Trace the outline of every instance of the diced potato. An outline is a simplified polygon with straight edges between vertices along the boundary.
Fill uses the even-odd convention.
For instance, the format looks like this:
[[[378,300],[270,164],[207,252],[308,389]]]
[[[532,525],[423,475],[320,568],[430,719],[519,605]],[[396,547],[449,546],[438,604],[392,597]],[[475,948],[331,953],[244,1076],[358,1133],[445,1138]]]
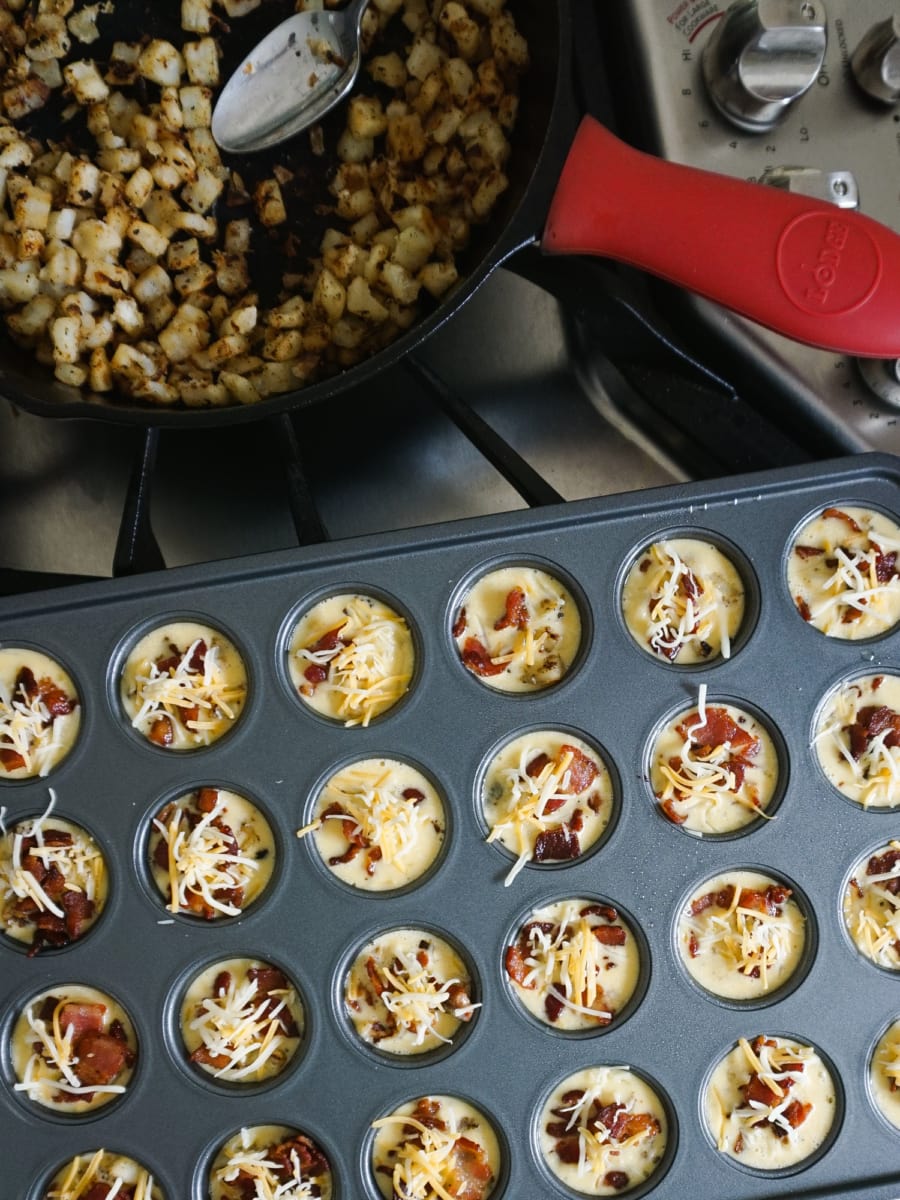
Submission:
[[[138,73],[145,78],[161,86],[177,86],[180,82],[184,67],[184,61],[181,54],[173,44],[162,39],[153,39],[141,52],[137,61]]]
[[[63,75],[66,83],[79,103],[85,105],[104,100],[109,96],[109,87],[100,74],[94,62],[90,60],[80,60],[63,66]]]
[[[280,187],[276,179],[270,178],[261,181],[255,190],[253,199],[258,218],[265,227],[272,227],[282,223],[288,218]]]
[[[136,220],[131,223],[127,231],[127,236],[150,255],[157,258],[165,254],[169,246],[169,240],[152,225],[148,221]]]
[[[219,83],[219,52],[215,40],[210,37],[187,43],[183,46],[182,51],[189,80],[193,83],[213,87]]]

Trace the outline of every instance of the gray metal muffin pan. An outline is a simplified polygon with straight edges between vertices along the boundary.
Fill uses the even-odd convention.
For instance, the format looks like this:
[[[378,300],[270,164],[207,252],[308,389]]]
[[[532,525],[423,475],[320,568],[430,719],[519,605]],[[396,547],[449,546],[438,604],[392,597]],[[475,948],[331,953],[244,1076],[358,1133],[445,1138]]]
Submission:
[[[112,885],[106,912],[82,943],[28,960],[6,937],[0,945],[0,1034],[5,1042],[23,999],[43,989],[76,981],[112,992],[134,1018],[141,1049],[127,1096],[89,1119],[57,1118],[12,1094],[7,1050],[0,1078],[1,1194],[35,1200],[65,1159],[101,1147],[135,1157],[151,1168],[170,1200],[205,1197],[203,1170],[222,1141],[243,1125],[275,1122],[300,1128],[318,1140],[333,1163],[339,1200],[376,1196],[365,1156],[370,1122],[409,1098],[451,1092],[473,1101],[493,1120],[507,1154],[496,1200],[567,1196],[534,1159],[534,1122],[541,1100],[554,1082],[590,1064],[629,1064],[659,1086],[676,1118],[667,1165],[647,1189],[654,1198],[855,1197],[884,1200],[900,1196],[900,1135],[877,1114],[867,1094],[866,1067],[875,1040],[900,1012],[900,977],[878,969],[855,952],[841,929],[841,887],[860,855],[900,835],[900,812],[864,812],[829,787],[808,747],[813,717],[822,694],[847,673],[900,667],[900,631],[863,643],[827,639],[803,623],[785,589],[785,559],[791,535],[807,515],[827,505],[875,506],[900,519],[900,459],[870,454],[814,466],[595,500],[170,571],[137,579],[86,585],[0,602],[0,643],[37,645],[66,663],[81,690],[85,715],[77,747],[48,779],[0,786],[8,822],[43,811],[52,784],[61,814],[92,829],[107,853]],[[615,828],[597,852],[566,866],[527,867],[508,889],[502,882],[512,860],[485,842],[474,788],[485,756],[503,737],[536,724],[579,730],[607,754],[617,783]],[[670,825],[657,811],[645,778],[647,741],[663,714],[695,701],[701,682],[714,700],[745,701],[765,714],[784,741],[786,786],[774,820],[725,839],[697,839]],[[435,778],[450,810],[449,844],[436,870],[420,885],[390,896],[355,893],[320,869],[312,840],[293,837],[311,809],[314,787],[337,763],[368,756],[406,756]],[[517,1007],[503,974],[503,953],[510,931],[529,907],[566,896],[600,896],[623,906],[649,946],[642,1001],[606,1032],[565,1037],[539,1025]],[[400,1066],[356,1047],[337,1010],[334,974],[365,930],[421,924],[446,932],[473,961],[483,1007],[454,1053]],[[739,1036],[785,1033],[817,1045],[836,1068],[840,1099],[836,1138],[820,1159],[786,1176],[749,1172],[717,1153],[699,1118],[704,1077]],[[729,866],[756,866],[796,881],[815,915],[815,950],[800,984],[760,1006],[728,1005],[703,995],[677,963],[673,944],[675,911],[690,888]],[[233,634],[247,661],[252,694],[237,728],[209,749],[177,755],[138,741],[120,719],[111,672],[135,629],[188,611]],[[268,892],[238,920],[207,924],[167,914],[144,878],[146,823],[167,796],[206,783],[226,784],[255,798],[275,827],[279,859]],[[409,697],[366,729],[346,729],[315,716],[288,693],[280,660],[292,617],[322,592],[356,590],[393,598],[413,623],[420,660]],[[449,634],[460,586],[494,563],[552,563],[584,598],[586,645],[576,669],[554,689],[524,697],[495,692],[461,668]],[[226,1088],[191,1072],[172,1043],[171,1006],[194,966],[241,953],[269,959],[293,975],[307,1004],[307,1034],[295,1065],[268,1087]],[[623,573],[638,547],[676,529],[736,546],[749,566],[750,624],[731,659],[694,669],[659,663],[635,645],[624,626],[617,601]]]

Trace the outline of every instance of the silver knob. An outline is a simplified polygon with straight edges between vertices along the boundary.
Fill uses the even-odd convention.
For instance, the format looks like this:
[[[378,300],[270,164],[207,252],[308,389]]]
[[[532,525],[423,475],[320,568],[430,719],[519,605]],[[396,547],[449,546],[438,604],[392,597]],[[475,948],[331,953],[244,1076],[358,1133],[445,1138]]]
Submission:
[[[900,408],[900,359],[881,360],[877,359],[858,359],[857,365],[863,379],[873,393],[891,407]]]
[[[760,177],[760,182],[811,198],[829,202],[843,209],[859,209],[859,191],[855,176],[849,170],[825,171],[818,168],[795,166],[777,166],[766,169]]]
[[[827,41],[826,15],[823,0],[736,0],[718,23],[702,55],[703,76],[713,103],[731,122],[747,132],[761,132],[772,128],[791,105],[814,83],[822,67]]]
[[[872,97],[887,104],[892,104],[900,98],[900,15],[896,15],[873,26],[862,39],[851,57],[851,69],[859,85]]]

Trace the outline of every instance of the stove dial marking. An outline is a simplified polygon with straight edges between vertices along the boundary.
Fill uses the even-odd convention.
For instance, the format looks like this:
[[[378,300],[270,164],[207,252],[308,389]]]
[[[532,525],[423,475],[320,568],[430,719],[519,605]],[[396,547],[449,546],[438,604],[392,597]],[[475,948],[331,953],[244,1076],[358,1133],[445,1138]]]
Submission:
[[[715,28],[701,55],[703,76],[711,99],[720,112],[736,126],[747,132],[763,132],[772,128],[796,100],[804,94],[818,77],[824,61],[827,39],[826,15],[823,0],[735,0]]]
[[[894,104],[900,97],[900,13],[871,27],[860,42],[851,58],[851,69],[860,87],[872,97],[886,104]]]
[[[840,209],[859,209],[859,191],[855,177],[851,171],[824,171],[818,168],[785,165],[766,168],[760,178],[761,183],[778,187],[803,196],[833,203]]]

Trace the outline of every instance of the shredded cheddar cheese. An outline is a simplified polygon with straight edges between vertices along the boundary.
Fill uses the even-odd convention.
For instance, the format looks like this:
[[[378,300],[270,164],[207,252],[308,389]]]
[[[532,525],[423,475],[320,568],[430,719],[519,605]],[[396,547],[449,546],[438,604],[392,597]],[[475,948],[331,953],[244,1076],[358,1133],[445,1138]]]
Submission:
[[[326,677],[300,693],[314,698],[316,707],[343,721],[346,727],[366,726],[400,699],[408,689],[412,674],[411,633],[404,618],[382,603],[358,596],[350,598],[343,608],[343,622],[333,647],[315,650],[317,643],[328,630],[306,631],[304,637],[308,645],[295,647],[294,653],[302,677],[304,668],[311,665],[327,670]]]
[[[214,643],[207,648],[200,671],[191,667],[190,663],[201,642],[198,637],[180,654],[176,666],[161,670],[156,661],[146,661],[135,676],[137,710],[131,724],[147,737],[154,722],[164,716],[187,731],[192,742],[205,745],[236,719],[246,691],[246,684],[231,682],[223,666],[218,646]],[[181,720],[185,712],[196,709],[198,715]]]
[[[425,831],[432,825],[433,818],[426,807],[418,802],[417,798],[402,795],[403,783],[398,780],[391,764],[387,762],[377,768],[359,765],[344,770],[330,781],[319,802],[320,809],[336,804],[341,811],[320,816],[296,832],[299,839],[323,827],[323,822],[351,820],[367,845],[379,849],[383,862],[403,866],[415,857]]]
[[[190,907],[188,893],[198,893],[208,907],[227,916],[240,915],[241,907],[219,897],[216,893],[245,888],[259,868],[259,861],[245,853],[234,853],[231,847],[232,839],[220,831],[215,822],[225,814],[226,806],[220,794],[213,808],[192,825],[182,806],[172,804],[166,821],[155,818],[153,823],[167,847],[169,889],[169,910],[174,913]]]
[[[77,1156],[68,1164],[65,1175],[52,1184],[47,1194],[47,1200],[81,1200],[94,1183],[106,1183],[110,1190],[106,1194],[106,1200],[115,1200],[126,1186],[133,1189],[134,1200],[157,1200],[159,1193],[152,1174],[132,1160],[112,1155],[100,1148],[83,1166],[82,1156]]]
[[[53,716],[39,690],[30,698],[23,686],[11,687],[0,678],[0,748],[19,754],[24,762],[24,774],[46,776],[59,759],[66,748],[69,726],[79,718],[75,712]]]
[[[229,972],[226,986],[212,995],[205,995],[196,1006],[196,1014],[186,1022],[187,1029],[195,1036],[213,1064],[212,1076],[234,1082],[253,1076],[264,1078],[283,1068],[297,1044],[297,1036],[288,1037],[282,1030],[282,1019],[288,1017],[296,1020],[298,1000],[293,988],[281,989],[257,1000],[258,983],[245,975],[241,978]],[[273,1006],[272,998],[278,998]]]
[[[550,930],[541,927],[545,922],[535,921],[529,931],[529,951],[525,957],[526,972],[520,984],[525,989],[538,988],[542,994],[553,994],[565,1008],[596,1020],[607,1021],[614,1015],[597,1002],[603,993],[601,984],[609,961],[614,962],[625,955],[624,947],[601,945],[589,920],[580,914],[581,902],[569,902]]]
[[[709,646],[711,638],[718,641],[723,659],[730,658],[731,647],[727,615],[721,594],[712,579],[700,576],[688,566],[670,543],[653,543],[650,549],[650,567],[646,584],[649,594],[650,617],[647,641],[655,653],[674,661],[686,646],[693,644],[698,648]]]

